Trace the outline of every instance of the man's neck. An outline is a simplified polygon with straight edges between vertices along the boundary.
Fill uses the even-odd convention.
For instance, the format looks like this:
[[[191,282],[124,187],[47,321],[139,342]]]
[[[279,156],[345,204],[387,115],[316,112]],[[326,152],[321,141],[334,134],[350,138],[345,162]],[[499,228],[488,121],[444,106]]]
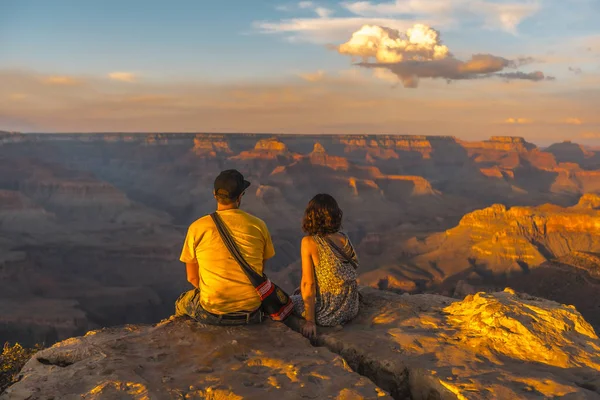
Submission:
[[[237,204],[225,205],[224,205],[217,203],[217,211],[222,211],[235,209],[239,209],[239,207]]]

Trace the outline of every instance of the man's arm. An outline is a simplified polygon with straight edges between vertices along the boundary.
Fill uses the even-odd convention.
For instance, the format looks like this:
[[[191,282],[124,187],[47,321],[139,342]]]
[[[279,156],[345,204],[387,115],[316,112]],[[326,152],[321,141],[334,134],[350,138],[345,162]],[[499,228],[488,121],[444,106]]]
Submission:
[[[192,261],[194,262],[186,262],[186,267],[187,281],[191,283],[195,288],[199,288],[199,267],[196,261]]]
[[[271,236],[269,231],[265,224],[263,224],[263,232],[265,244],[263,252],[263,272],[264,270],[266,260],[270,259],[271,258],[275,255],[275,251],[274,246],[272,242]]]
[[[181,254],[180,259],[181,262],[185,263],[186,269],[187,281],[191,283],[195,288],[199,288],[199,268],[198,263],[196,258],[195,249],[198,243],[197,236],[192,224],[188,230],[184,243]]]

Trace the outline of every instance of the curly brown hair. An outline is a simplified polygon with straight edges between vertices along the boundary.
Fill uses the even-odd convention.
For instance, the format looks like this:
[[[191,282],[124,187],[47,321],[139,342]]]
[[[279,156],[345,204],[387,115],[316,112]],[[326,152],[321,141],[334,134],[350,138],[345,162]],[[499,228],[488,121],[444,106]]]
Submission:
[[[302,230],[309,235],[325,235],[335,233],[341,229],[343,213],[339,207],[337,202],[330,194],[317,194],[309,202],[304,214],[302,222]]]

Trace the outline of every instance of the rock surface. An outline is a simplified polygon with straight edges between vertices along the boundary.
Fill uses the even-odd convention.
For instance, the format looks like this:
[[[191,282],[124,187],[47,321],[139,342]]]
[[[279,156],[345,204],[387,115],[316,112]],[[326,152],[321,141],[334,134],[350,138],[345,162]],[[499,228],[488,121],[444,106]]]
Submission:
[[[240,399],[288,399],[311,398],[360,399],[389,398],[386,393],[397,399],[528,399],[545,398],[600,399],[600,341],[593,329],[574,308],[511,291],[470,295],[461,301],[436,295],[401,295],[365,288],[360,315],[342,329],[321,329],[317,343],[328,348],[310,346],[307,340],[280,324],[267,322],[259,326],[228,328],[203,326],[190,320],[172,318],[155,326],[129,326],[90,332],[86,336],[67,340],[36,354],[21,371],[22,379],[10,388],[1,399],[105,399],[177,398]]]
[[[1,399],[158,399],[176,398],[195,399],[357,399],[389,398],[369,380],[351,371],[343,359],[323,348],[314,348],[307,341],[281,324],[269,322],[259,326],[228,328],[202,326],[194,321],[174,318],[152,327],[144,326],[129,326],[90,332],[83,337],[69,339],[39,353],[24,366],[22,380],[10,388]]]

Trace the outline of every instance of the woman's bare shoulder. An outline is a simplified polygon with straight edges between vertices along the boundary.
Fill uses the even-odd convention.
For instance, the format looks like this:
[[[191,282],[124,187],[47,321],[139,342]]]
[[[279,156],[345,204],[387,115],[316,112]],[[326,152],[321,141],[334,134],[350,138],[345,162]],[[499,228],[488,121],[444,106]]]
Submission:
[[[302,246],[313,246],[316,244],[315,240],[312,236],[308,235],[307,235],[303,237],[301,242]]]

